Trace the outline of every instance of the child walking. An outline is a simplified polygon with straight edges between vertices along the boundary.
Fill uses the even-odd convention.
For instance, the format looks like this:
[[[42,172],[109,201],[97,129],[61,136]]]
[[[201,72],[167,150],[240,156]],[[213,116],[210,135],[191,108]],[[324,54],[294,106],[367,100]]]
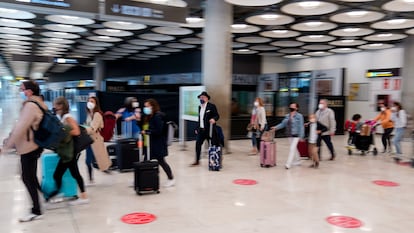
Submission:
[[[313,163],[310,167],[313,168],[318,168],[319,166],[319,160],[318,149],[320,146],[320,141],[322,141],[317,139],[321,136],[321,133],[325,132],[329,129],[328,128],[319,122],[316,121],[316,115],[312,114],[308,116],[309,121],[308,125],[309,129],[308,146],[308,150],[310,158],[311,158]]]

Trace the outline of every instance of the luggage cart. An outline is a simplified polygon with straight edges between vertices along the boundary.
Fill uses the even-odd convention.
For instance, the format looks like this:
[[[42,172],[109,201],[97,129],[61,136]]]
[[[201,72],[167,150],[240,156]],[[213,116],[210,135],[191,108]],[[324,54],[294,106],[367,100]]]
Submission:
[[[375,137],[376,127],[378,124],[374,121],[368,120],[364,122],[363,128],[368,126],[368,134],[357,131],[354,135],[355,138],[353,139],[354,143],[354,145],[348,145],[347,147],[348,151],[348,155],[352,155],[354,150],[360,151],[360,155],[365,155],[369,153],[372,153],[375,157],[378,153],[378,151],[375,145]]]

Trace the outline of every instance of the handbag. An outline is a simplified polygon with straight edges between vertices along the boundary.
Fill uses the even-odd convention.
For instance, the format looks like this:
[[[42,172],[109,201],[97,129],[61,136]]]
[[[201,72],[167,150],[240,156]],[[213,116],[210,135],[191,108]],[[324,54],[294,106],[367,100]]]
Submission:
[[[93,138],[88,134],[86,128],[82,126],[79,126],[80,130],[80,134],[77,136],[73,136],[74,149],[74,153],[77,154],[84,150],[94,142]]]
[[[252,131],[256,130],[257,126],[256,124],[250,123],[249,123],[246,128],[247,131]]]

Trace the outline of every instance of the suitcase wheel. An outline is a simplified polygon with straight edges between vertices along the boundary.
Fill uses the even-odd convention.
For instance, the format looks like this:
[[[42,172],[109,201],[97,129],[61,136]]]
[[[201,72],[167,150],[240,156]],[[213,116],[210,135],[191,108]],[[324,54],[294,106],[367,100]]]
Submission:
[[[348,155],[352,155],[352,150],[349,149],[348,151]]]
[[[375,157],[378,153],[377,149],[375,147],[373,150],[373,154]]]

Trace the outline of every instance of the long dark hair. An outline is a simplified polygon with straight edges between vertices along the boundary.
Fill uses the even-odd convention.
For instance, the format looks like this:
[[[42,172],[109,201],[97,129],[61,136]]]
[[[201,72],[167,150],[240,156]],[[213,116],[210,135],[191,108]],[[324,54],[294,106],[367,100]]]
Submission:
[[[95,103],[95,108],[93,109],[93,113],[98,112],[102,112],[101,107],[100,109],[100,104],[98,98],[94,96],[90,96],[88,99],[89,102],[89,99],[94,99],[96,104]],[[86,107],[87,112],[91,111]]]
[[[144,101],[144,106],[145,104],[145,103],[149,103],[149,104],[152,108],[152,114],[150,115],[145,115],[144,120],[144,122],[149,122],[150,119],[157,113],[161,111],[159,104],[155,99],[151,98]]]

